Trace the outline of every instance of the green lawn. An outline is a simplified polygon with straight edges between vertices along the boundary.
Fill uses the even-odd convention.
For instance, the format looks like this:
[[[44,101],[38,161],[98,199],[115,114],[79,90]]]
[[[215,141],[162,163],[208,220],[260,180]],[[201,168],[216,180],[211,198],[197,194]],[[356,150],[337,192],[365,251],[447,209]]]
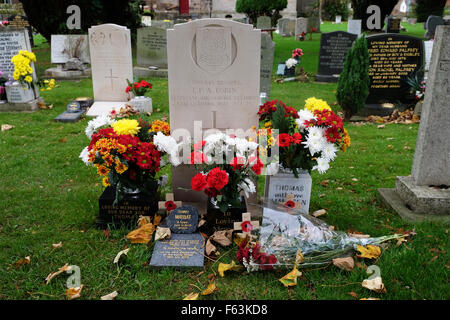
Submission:
[[[217,271],[217,263],[205,262],[204,273],[171,269],[149,270],[146,264],[150,258],[153,246],[131,245],[123,238],[129,230],[111,230],[109,237],[93,226],[98,210],[98,199],[103,189],[94,169],[86,167],[78,158],[79,152],[89,143],[84,131],[88,118],[74,124],[54,123],[53,118],[64,110],[67,103],[76,96],[92,96],[91,80],[58,82],[60,87],[42,94],[48,104],[54,104],[53,110],[43,110],[32,113],[0,113],[0,124],[15,125],[14,129],[0,133],[0,299],[65,299],[67,274],[58,276],[47,285],[43,283],[45,277],[67,263],[79,266],[81,270],[82,298],[95,299],[116,290],[120,293],[117,299],[181,299],[190,292],[199,292],[208,286],[208,275]],[[417,234],[412,241],[397,247],[392,243],[376,261],[362,263],[351,272],[345,272],[332,266],[304,270],[297,286],[287,290],[278,280],[287,270],[249,274],[227,273],[225,278],[216,278],[218,291],[205,299],[354,299],[348,292],[355,292],[359,298],[376,297],[383,299],[449,299],[449,254],[448,226],[429,222],[412,225],[401,220],[396,214],[384,208],[377,196],[377,188],[394,186],[396,176],[410,174],[418,125],[389,124],[383,130],[369,124],[360,126],[346,124],[353,143],[346,153],[340,153],[332,168],[323,176],[314,171],[310,211],[326,208],[329,213],[321,218],[337,230],[346,231],[350,230],[378,236],[414,229]],[[303,107],[305,99],[311,96],[324,99],[334,105],[336,84],[292,83],[272,83],[272,96],[298,108]],[[274,64],[289,58],[292,49],[299,47],[305,52],[301,65],[309,72],[316,73],[320,36],[315,34],[312,41],[297,42],[292,38],[273,37],[276,43]],[[151,118],[160,118],[168,114],[167,79],[149,79],[153,84],[152,96],[155,109],[160,108]],[[377,294],[361,287],[360,283],[368,277],[363,267],[372,264],[379,265],[387,294]],[[48,45],[40,39],[36,41],[37,67],[39,75],[49,66],[50,57]],[[118,267],[112,263],[115,255],[126,246],[131,248],[125,262]],[[218,248],[222,254],[220,261],[228,263],[235,258],[236,249]],[[322,31],[346,30],[346,26],[327,23],[322,26]],[[16,268],[11,264],[31,254],[31,264]],[[423,31],[416,26],[407,26],[408,33],[423,36]],[[53,249],[52,245],[61,241],[63,248]],[[324,180],[330,180],[327,187],[319,183]]]

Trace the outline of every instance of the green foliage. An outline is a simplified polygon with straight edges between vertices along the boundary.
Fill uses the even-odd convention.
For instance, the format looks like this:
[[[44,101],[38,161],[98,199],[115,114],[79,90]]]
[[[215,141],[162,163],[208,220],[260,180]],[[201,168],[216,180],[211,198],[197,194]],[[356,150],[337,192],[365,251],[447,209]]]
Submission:
[[[444,11],[445,3],[446,5],[446,0],[417,0],[415,10],[415,12],[417,16],[418,22],[426,22],[427,18],[431,15],[442,16]]]
[[[236,12],[245,13],[251,20],[255,24],[258,16],[266,15],[272,17],[276,19],[280,16],[279,12],[287,7],[287,0],[236,0]],[[274,23],[274,21],[271,22]]]
[[[106,23],[113,23],[127,27],[132,30],[132,35],[140,25],[140,10],[139,5],[142,1],[138,0],[129,1],[123,0],[61,0],[57,1],[51,0],[40,0],[37,6],[36,1],[30,0],[22,0],[23,7],[31,25],[43,36],[50,42],[51,34],[86,33],[91,26]],[[79,5],[81,13],[81,30],[69,30],[66,25],[67,20],[70,15],[66,13],[67,7],[71,5]]]
[[[369,91],[370,80],[369,75],[369,55],[366,38],[362,36],[356,40],[352,48],[348,51],[343,70],[339,78],[336,96],[339,103],[344,111],[345,119],[349,120],[351,116],[363,108]]]
[[[323,19],[327,20],[334,21],[336,16],[338,15],[342,16],[343,21],[348,19],[349,13],[348,5],[350,1],[351,0],[325,0],[323,4],[322,15]]]

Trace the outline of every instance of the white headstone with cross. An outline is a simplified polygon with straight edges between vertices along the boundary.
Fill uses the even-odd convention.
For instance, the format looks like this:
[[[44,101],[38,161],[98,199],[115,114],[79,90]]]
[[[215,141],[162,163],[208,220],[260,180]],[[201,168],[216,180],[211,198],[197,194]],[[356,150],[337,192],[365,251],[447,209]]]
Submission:
[[[194,122],[202,121],[198,128],[201,138],[208,129],[224,130],[229,129],[241,129],[245,131],[258,124],[257,109],[259,105],[260,65],[260,53],[261,31],[256,29],[251,25],[224,19],[199,19],[188,23],[178,24],[167,31],[168,76],[169,84],[170,123],[172,133],[181,128],[187,131],[183,137],[189,134],[194,141]],[[185,201],[195,202],[204,200],[204,196],[201,192],[187,191],[191,189],[191,179],[195,173],[194,167],[186,164],[173,168],[173,191],[176,198]]]
[[[125,27],[113,24],[104,24],[89,28],[89,43],[92,73],[92,77],[94,96],[94,103],[87,113],[88,116],[97,116],[101,114],[109,114],[114,108],[117,112],[124,106],[128,100],[128,95],[125,91],[127,86],[127,79],[133,82],[132,61],[130,30]]]
[[[259,228],[259,221],[251,221],[251,214],[248,212],[246,212],[242,214],[242,222],[235,222],[234,225],[234,230],[241,230],[244,236],[251,235],[251,232],[256,229]]]

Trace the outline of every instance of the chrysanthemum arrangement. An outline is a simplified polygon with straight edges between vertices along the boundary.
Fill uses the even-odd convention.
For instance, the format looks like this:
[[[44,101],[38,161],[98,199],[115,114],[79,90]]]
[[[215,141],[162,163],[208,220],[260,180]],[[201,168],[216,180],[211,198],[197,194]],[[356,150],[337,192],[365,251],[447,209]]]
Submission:
[[[227,135],[219,132],[208,136],[203,140],[194,144],[191,153],[191,164],[195,164],[200,172],[194,176],[191,182],[192,189],[196,191],[203,191],[216,202],[216,204],[222,212],[226,212],[229,207],[241,207],[241,200],[240,193],[244,192],[248,198],[250,193],[256,192],[256,188],[251,178],[262,173],[263,164],[257,155],[258,144],[245,139]]]
[[[164,176],[156,177],[157,174],[164,165],[163,156],[168,155],[173,165],[179,164],[178,157],[178,144],[170,135],[170,128],[168,123],[157,120],[150,123],[141,119],[122,119],[117,121],[103,114],[89,122],[85,132],[91,140],[90,144],[81,152],[80,157],[86,164],[95,166],[99,175],[103,177],[102,184],[106,187],[116,185],[116,201],[120,201],[125,189],[138,190],[149,196],[155,196],[159,186],[167,182],[168,178]]]
[[[344,152],[350,144],[350,138],[347,131],[344,129],[342,119],[334,113],[325,101],[314,98],[306,99],[306,104],[304,109],[297,112],[294,108],[286,106],[283,102],[275,100],[266,102],[259,110],[260,121],[264,121],[264,125],[268,132],[269,147],[277,145],[279,148],[278,162],[273,162],[268,166],[267,175],[275,174],[278,170],[280,165],[285,169],[290,169],[297,176],[299,170],[317,170],[321,173],[326,172],[330,167],[329,163],[335,159],[337,151],[340,147]],[[278,136],[272,136],[272,129],[278,130]]]
[[[36,62],[36,57],[34,53],[26,50],[20,50],[19,53],[11,58],[11,61],[14,65],[13,79],[23,84],[27,84],[28,88],[29,88],[33,81],[32,73],[33,75],[33,70],[31,66],[31,62]]]

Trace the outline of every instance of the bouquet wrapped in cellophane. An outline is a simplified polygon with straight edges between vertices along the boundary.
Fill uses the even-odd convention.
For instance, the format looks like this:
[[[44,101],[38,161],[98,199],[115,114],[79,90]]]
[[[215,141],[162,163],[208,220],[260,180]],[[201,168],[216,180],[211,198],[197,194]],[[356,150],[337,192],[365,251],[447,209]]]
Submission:
[[[258,231],[259,235],[258,242],[242,241],[237,254],[237,259],[246,267],[247,271],[268,270],[275,268],[291,268],[295,265],[299,268],[328,264],[334,259],[351,254],[355,249],[357,245],[365,246],[370,245],[376,245],[389,240],[401,238],[403,236],[397,234],[373,238],[359,238],[350,236],[343,232],[335,231],[322,221],[312,216],[300,213],[295,209],[269,201],[265,201],[263,211],[263,219],[261,227]]]

